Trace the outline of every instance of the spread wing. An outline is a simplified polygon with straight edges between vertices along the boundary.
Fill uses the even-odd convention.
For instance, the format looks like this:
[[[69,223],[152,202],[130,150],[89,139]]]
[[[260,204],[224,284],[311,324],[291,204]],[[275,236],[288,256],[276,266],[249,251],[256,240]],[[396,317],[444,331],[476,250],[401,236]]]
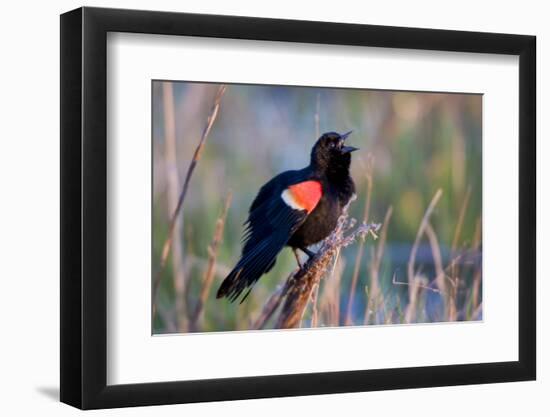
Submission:
[[[243,291],[252,287],[264,273],[268,272],[274,265],[278,254],[293,234],[297,230],[317,204],[321,198],[322,192],[321,184],[314,180],[305,180],[299,171],[289,171],[276,177],[262,187],[250,208],[243,239],[244,245],[241,258],[235,267],[223,282],[217,294],[218,298],[225,296],[234,301]],[[241,301],[245,299],[249,292],[247,292]]]

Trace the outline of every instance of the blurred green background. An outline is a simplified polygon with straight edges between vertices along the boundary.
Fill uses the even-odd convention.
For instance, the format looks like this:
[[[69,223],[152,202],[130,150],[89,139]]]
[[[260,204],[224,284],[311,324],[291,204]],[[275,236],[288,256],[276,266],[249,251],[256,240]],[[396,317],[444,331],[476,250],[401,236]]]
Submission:
[[[446,294],[438,291],[433,249],[427,236],[422,237],[416,256],[415,271],[421,285],[415,305],[414,322],[432,322],[454,320],[477,320],[482,318],[481,287],[482,132],[482,95],[460,94],[230,84],[222,98],[218,113],[192,177],[175,236],[173,249],[162,275],[153,323],[153,333],[242,330],[249,329],[269,296],[297,265],[289,248],[281,253],[273,270],[259,281],[243,305],[215,299],[215,292],[225,276],[239,259],[241,237],[249,206],[261,186],[275,175],[285,170],[302,168],[308,164],[310,151],[320,132],[354,130],[347,142],[361,149],[353,154],[352,171],[358,198],[350,207],[352,217],[362,221],[366,200],[368,177],[373,178],[368,222],[382,223],[389,206],[394,210],[387,227],[387,239],[377,277],[380,302],[368,305],[373,272],[369,268],[378,242],[368,238],[364,245],[355,293],[347,321],[350,289],[359,243],[343,249],[338,270],[337,291],[330,287],[333,277],[325,278],[319,292],[320,326],[404,323],[412,288],[407,283],[407,264],[423,215],[437,190],[442,189],[442,196],[429,220],[436,237],[448,287]],[[153,81],[152,89],[153,191],[153,275],[158,268],[163,244],[167,237],[168,225],[194,152],[207,121],[219,84]],[[231,191],[232,199],[217,256],[214,279],[196,325],[189,324],[203,286],[209,247],[226,197]],[[324,314],[323,293],[330,291],[335,312]],[[309,309],[302,322],[303,327],[311,326],[311,313]],[[456,311],[449,309],[451,301]]]

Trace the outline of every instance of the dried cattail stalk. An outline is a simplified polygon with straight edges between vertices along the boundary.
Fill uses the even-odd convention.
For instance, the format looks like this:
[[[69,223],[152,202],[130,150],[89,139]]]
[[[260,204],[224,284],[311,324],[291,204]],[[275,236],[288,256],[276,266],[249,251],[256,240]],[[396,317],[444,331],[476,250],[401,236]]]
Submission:
[[[305,265],[289,277],[284,287],[281,299],[285,299],[275,326],[277,328],[295,328],[299,326],[313,291],[319,284],[321,279],[329,269],[338,251],[354,242],[358,237],[365,238],[369,233],[375,236],[381,225],[363,223],[354,230],[350,232],[355,220],[348,218],[347,206],[338,221],[338,225],[331,235],[324,240],[315,256],[308,260]]]

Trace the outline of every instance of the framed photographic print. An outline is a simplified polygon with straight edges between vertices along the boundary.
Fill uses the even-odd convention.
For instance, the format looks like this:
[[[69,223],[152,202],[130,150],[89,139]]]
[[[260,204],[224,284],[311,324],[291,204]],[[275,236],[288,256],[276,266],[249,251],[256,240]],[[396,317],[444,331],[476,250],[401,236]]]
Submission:
[[[536,379],[535,236],[535,38],[531,36],[112,9],[82,8],[61,15],[61,401],[85,409],[516,381]]]

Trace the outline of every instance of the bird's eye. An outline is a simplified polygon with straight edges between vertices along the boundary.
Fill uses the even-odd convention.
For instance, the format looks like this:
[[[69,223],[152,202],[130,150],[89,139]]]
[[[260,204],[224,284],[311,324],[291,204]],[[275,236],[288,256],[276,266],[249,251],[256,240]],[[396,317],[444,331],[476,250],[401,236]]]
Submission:
[[[329,148],[332,149],[337,145],[333,142],[330,142],[329,144]]]

